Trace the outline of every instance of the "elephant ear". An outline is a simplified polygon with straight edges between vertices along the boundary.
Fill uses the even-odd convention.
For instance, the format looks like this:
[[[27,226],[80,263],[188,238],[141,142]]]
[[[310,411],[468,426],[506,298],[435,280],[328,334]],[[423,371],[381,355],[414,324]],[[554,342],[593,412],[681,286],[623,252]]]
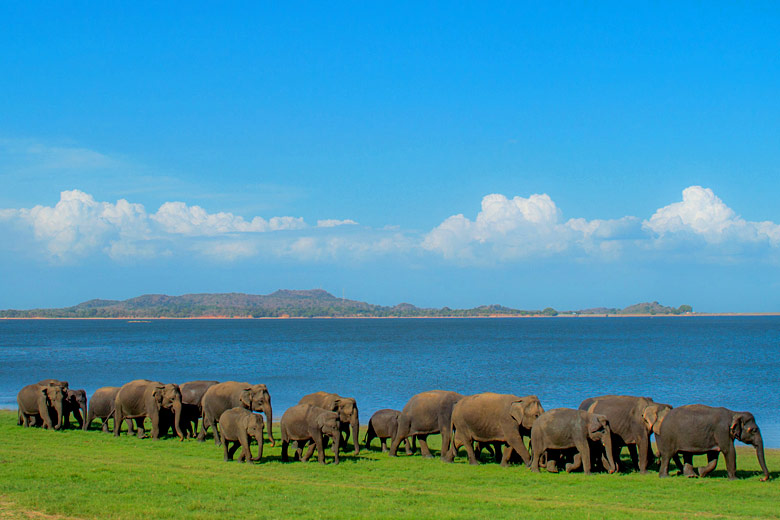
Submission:
[[[658,416],[659,406],[655,404],[645,407],[644,411],[642,415],[643,421],[648,432],[652,431],[655,424],[658,420]]]
[[[525,410],[524,403],[521,399],[520,401],[515,401],[510,404],[509,412],[511,417],[519,424],[517,425],[522,425],[525,414]]]
[[[161,404],[163,399],[164,390],[164,386],[155,386],[152,395],[155,400],[158,404]]]
[[[47,404],[51,405],[51,401],[49,393],[47,388],[42,388],[40,391]]]
[[[325,426],[328,418],[328,414],[324,413],[321,413],[317,418],[316,422],[320,430],[322,430]]]
[[[338,411],[340,408],[342,404],[342,400],[340,398],[336,398],[333,400],[332,411]]]
[[[729,432],[732,439],[734,438],[739,439],[741,436],[744,417],[742,413],[735,413],[732,418],[732,422],[729,429]]]
[[[606,425],[606,417],[602,415],[594,414],[591,413],[588,419],[588,433],[591,434],[596,433]]]
[[[246,388],[242,390],[239,399],[240,403],[246,408],[251,410],[252,406],[251,388]]]

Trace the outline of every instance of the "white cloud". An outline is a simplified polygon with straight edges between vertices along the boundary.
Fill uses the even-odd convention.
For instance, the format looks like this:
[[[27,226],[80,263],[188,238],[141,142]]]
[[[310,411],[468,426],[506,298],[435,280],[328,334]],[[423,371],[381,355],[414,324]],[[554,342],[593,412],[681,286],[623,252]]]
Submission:
[[[261,217],[255,217],[250,221],[230,213],[222,212],[210,214],[198,206],[188,206],[183,202],[166,202],[150,218],[161,226],[162,230],[168,233],[195,236],[211,236],[229,233],[263,232],[290,229],[301,229],[307,226],[302,218],[290,217],[274,217],[267,221]]]
[[[643,227],[657,234],[660,239],[679,237],[693,237],[702,239],[709,244],[720,244],[728,242],[766,242],[773,246],[780,246],[780,226],[770,221],[758,222],[746,221],[739,216],[708,188],[697,186],[691,186],[682,191],[682,200],[659,209],[648,220],[643,223]]]
[[[317,227],[335,227],[345,225],[355,225],[359,224],[355,221],[350,219],[341,220],[333,219],[328,219],[324,220],[317,220]]]

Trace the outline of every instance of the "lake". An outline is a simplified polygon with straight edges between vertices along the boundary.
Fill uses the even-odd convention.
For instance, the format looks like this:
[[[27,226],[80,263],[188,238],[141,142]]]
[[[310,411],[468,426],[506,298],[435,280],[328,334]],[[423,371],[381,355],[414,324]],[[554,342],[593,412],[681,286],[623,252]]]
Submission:
[[[47,377],[68,380],[72,388],[85,388],[89,395],[100,386],[117,386],[138,378],[180,383],[196,379],[234,380],[268,384],[276,420],[306,393],[323,390],[357,398],[362,424],[379,408],[402,408],[412,394],[433,389],[453,390],[466,394],[491,391],[521,395],[537,394],[545,408],[576,407],[586,397],[612,393],[642,395],[677,406],[696,402],[754,413],[768,447],[780,447],[780,317],[695,317],[583,318],[221,320],[153,320],[144,324],[122,320],[0,320],[0,407],[16,409],[16,394],[21,387]]]

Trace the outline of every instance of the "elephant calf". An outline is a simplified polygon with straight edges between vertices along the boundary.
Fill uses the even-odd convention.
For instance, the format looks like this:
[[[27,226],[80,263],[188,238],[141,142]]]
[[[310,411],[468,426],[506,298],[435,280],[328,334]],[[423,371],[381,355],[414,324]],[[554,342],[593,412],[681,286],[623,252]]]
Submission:
[[[77,425],[77,429],[82,429],[84,421],[87,416],[87,398],[86,391],[82,389],[74,390],[69,389],[67,392],[63,408],[63,428],[69,428],[70,424],[70,416],[72,413]]]
[[[608,462],[608,469],[611,474],[616,468],[613,457],[610,426],[605,416],[591,413],[586,411],[566,408],[557,408],[544,413],[536,419],[531,432],[531,445],[533,453],[531,470],[537,472],[542,458],[546,456],[547,450],[569,450],[573,448],[577,450],[573,463],[567,465],[566,469],[569,473],[582,466],[585,474],[591,474],[591,441],[602,443]]]
[[[374,413],[369,422],[364,443],[367,450],[373,439],[377,437],[380,441],[381,448],[383,453],[387,452],[388,448],[386,444],[387,439],[393,439],[397,435],[398,425],[398,421],[401,411],[390,409],[383,409]],[[404,442],[407,455],[411,455],[412,451],[408,437]]]
[[[261,416],[241,407],[235,407],[223,413],[220,418],[220,428],[219,432],[224,452],[224,461],[231,461],[235,452],[239,446],[243,449],[237,461],[242,462],[249,460],[253,462],[259,461],[263,454],[263,442],[264,422]],[[253,458],[251,452],[251,437],[258,442],[258,456]],[[232,448],[228,445],[232,442]]]
[[[313,443],[301,460],[307,461],[316,447],[318,454],[318,460],[321,464],[325,464],[324,449],[324,435],[331,437],[333,444],[333,451],[335,455],[334,463],[339,464],[339,448],[341,437],[341,423],[339,419],[339,414],[322,408],[306,404],[299,404],[288,409],[283,415],[280,423],[282,443],[282,462],[288,462],[288,447],[291,442],[297,442],[302,448],[308,441]],[[300,456],[300,447],[296,451],[296,458]]]
[[[736,453],[734,445],[734,439],[754,446],[763,474],[761,481],[768,481],[769,473],[765,463],[763,441],[761,433],[753,415],[748,412],[735,412],[725,408],[716,408],[703,405],[689,405],[671,409],[661,424],[656,434],[657,444],[661,458],[659,477],[667,477],[670,459],[682,452],[686,463],[684,471],[687,476],[695,476],[691,463],[693,454],[707,454],[709,464],[699,470],[699,476],[705,476],[715,469],[717,465],[718,453],[722,452],[726,461],[728,479],[736,479]]]

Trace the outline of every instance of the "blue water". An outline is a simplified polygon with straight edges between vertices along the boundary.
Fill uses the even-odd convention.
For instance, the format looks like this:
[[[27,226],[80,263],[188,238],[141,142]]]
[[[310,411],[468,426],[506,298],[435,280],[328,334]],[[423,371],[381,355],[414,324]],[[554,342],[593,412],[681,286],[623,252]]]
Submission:
[[[266,383],[270,389],[276,420],[305,393],[323,390],[357,398],[363,424],[377,408],[401,408],[412,394],[431,389],[448,389],[467,394],[489,391],[539,396],[545,408],[576,407],[586,397],[610,393],[645,395],[673,405],[700,403],[754,412],[768,447],[780,448],[780,317],[657,317],[643,318],[456,319],[328,320],[155,320],[145,324],[116,320],[0,320],[0,407],[15,408],[16,392],[24,385],[49,377],[67,380],[73,388],[85,388],[89,394],[101,386],[118,386],[137,377],[177,383],[198,379],[234,380]]]

